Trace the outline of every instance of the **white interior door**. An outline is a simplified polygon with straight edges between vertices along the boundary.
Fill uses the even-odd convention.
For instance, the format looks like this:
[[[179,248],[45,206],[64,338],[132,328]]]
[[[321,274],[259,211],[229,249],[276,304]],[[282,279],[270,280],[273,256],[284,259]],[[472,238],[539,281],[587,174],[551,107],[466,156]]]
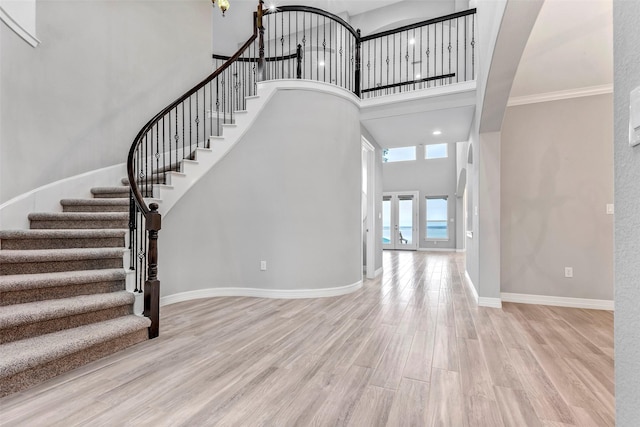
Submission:
[[[418,192],[414,191],[409,191],[405,192],[383,193],[383,207],[382,211],[383,229],[382,237],[383,243],[383,249],[406,250],[417,250],[418,244]]]

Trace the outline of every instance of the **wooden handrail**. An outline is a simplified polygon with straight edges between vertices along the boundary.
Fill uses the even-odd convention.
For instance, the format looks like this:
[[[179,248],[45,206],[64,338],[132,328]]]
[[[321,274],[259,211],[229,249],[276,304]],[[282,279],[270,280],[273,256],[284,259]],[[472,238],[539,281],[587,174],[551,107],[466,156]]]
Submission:
[[[430,81],[442,79],[455,77],[456,73],[444,74],[446,75],[435,76],[403,82],[381,86],[376,87],[362,90],[362,93],[366,93],[370,92],[398,87],[413,84],[417,84]]]
[[[372,34],[365,36],[360,39],[362,42],[399,33],[401,32],[419,28],[424,26],[438,23],[466,16],[476,14],[476,8],[472,8],[465,11],[458,12],[440,17],[430,19],[411,24],[394,29],[388,30],[381,32]]]

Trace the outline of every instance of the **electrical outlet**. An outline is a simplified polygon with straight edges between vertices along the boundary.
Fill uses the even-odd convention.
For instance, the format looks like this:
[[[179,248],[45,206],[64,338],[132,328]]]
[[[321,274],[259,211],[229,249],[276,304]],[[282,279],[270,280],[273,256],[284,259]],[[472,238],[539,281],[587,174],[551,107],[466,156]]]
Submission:
[[[267,269],[267,262],[263,260],[263,261],[260,262],[260,270],[262,271],[266,271]]]
[[[573,268],[571,267],[565,267],[565,278],[572,278],[573,276]]]

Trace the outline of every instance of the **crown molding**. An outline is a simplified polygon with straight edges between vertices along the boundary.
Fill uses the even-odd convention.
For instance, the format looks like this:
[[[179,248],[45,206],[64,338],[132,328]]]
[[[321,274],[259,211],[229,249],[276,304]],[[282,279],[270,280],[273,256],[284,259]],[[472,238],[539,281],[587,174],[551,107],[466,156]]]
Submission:
[[[553,101],[597,95],[608,94],[613,92],[613,84],[603,85],[595,86],[552,92],[530,95],[514,97],[510,97],[506,106],[514,106]]]

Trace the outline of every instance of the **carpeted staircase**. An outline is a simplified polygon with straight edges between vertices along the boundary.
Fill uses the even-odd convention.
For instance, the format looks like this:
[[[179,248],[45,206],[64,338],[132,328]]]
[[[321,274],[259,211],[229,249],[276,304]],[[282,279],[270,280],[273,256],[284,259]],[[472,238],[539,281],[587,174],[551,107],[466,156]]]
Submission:
[[[94,199],[68,199],[60,201],[64,212],[29,214],[31,230],[0,231],[0,397],[21,390],[147,339],[150,320],[133,314],[134,294],[125,290],[126,274],[123,263],[128,224],[129,188],[124,186],[91,189]]]

